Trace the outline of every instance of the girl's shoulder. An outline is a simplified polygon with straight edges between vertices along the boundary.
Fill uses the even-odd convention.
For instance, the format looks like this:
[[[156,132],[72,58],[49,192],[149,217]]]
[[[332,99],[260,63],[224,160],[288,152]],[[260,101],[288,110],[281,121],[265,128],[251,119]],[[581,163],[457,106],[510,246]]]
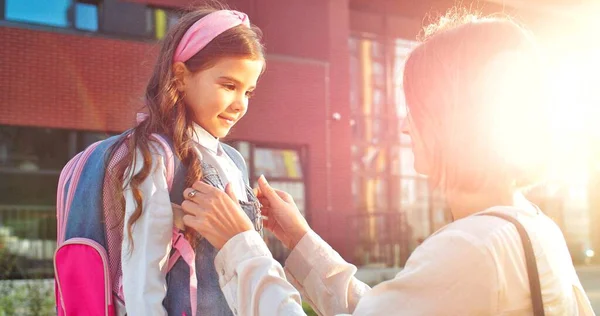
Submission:
[[[148,162],[150,163],[152,172],[156,172],[158,170],[166,170],[175,163],[176,157],[171,148],[168,142],[152,137],[148,142],[146,157],[142,146],[137,146],[135,149],[135,153],[133,156],[133,163],[129,165],[125,172],[126,176],[129,177],[140,172]],[[130,171],[133,166],[133,173]]]
[[[172,146],[172,142],[165,137],[160,135],[153,134],[147,142],[146,146],[136,146],[136,153],[135,157],[136,161],[144,162],[143,155],[143,150],[142,148],[146,147],[151,158],[153,162],[157,161],[163,161],[167,159],[174,159],[177,157],[174,154]]]

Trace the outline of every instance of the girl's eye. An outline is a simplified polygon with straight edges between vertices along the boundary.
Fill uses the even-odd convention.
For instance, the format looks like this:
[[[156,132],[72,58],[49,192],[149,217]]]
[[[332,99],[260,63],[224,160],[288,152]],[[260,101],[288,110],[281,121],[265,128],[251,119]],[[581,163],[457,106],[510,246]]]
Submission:
[[[248,98],[252,98],[255,94],[255,92],[253,91],[247,91],[246,93],[246,97]]]
[[[223,84],[224,87],[228,90],[234,91],[236,88],[234,84]]]

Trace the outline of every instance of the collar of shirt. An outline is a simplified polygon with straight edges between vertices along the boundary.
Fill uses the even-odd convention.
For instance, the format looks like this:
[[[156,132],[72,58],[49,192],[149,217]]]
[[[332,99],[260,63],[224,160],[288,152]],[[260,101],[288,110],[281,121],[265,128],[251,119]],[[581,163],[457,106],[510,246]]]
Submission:
[[[213,153],[217,155],[221,155],[222,151],[220,144],[219,138],[216,138],[199,125],[194,122],[192,137],[194,141],[206,149]]]

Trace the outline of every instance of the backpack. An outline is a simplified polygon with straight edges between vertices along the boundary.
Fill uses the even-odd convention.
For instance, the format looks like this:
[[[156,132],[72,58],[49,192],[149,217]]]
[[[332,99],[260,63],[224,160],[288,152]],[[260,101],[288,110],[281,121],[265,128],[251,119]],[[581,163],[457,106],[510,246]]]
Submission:
[[[121,139],[130,135],[130,130],[122,134],[94,143],[71,159],[62,170],[59,179],[57,194],[57,249],[54,256],[56,306],[58,315],[120,315],[125,313],[121,265],[121,248],[123,237],[123,221],[124,207],[121,196],[115,196],[114,184],[111,179],[116,165],[127,153],[128,147],[124,142],[114,153],[113,157],[108,157],[111,147]],[[181,163],[173,152],[173,145],[168,138],[154,133],[151,138],[165,153],[166,178],[172,202],[180,204],[183,199],[182,193],[185,186],[185,173],[179,172]],[[180,231],[173,227],[172,249],[166,271],[169,272],[180,256],[190,268],[190,302],[193,316],[195,316],[196,296],[195,254],[191,246]],[[232,147],[222,144],[224,150],[242,172],[247,182],[247,170],[241,155]]]

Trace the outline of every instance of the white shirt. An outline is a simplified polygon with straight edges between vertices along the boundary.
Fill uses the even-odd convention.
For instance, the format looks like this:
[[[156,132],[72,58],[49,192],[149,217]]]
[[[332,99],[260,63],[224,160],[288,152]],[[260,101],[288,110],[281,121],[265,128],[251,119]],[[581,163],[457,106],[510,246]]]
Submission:
[[[152,144],[151,149],[153,161],[151,172],[139,187],[142,193],[142,214],[134,224],[132,229],[133,249],[130,249],[130,240],[127,230],[128,225],[124,224],[124,229],[121,258],[122,256],[123,288],[126,308],[128,316],[142,315],[146,316],[157,315],[167,315],[162,303],[166,293],[166,269],[171,248],[172,229],[174,224],[173,215],[166,178],[166,172],[162,149]],[[238,199],[247,201],[245,190],[245,183],[241,173],[234,163],[223,150],[219,141],[199,126],[195,124],[193,138],[198,144],[197,148],[203,161],[215,167],[224,184],[231,183]],[[130,188],[126,187],[124,191],[126,206],[124,223],[128,222],[135,209],[136,203]],[[137,151],[135,174],[141,170],[143,163],[141,152]]]
[[[526,264],[520,236],[513,224],[497,217],[472,215],[449,224],[429,238],[413,252],[402,271],[393,279],[379,284],[372,289],[355,278],[356,267],[346,262],[318,236],[312,232],[307,233],[291,253],[286,262],[285,270],[274,260],[258,234],[250,231],[237,235],[226,244],[216,257],[215,264],[220,274],[220,283],[231,308],[237,310],[237,315],[305,315],[300,304],[300,296],[311,304],[319,315],[526,315],[532,315],[532,310]],[[574,268],[563,235],[553,221],[528,204],[520,207],[495,207],[485,211],[499,211],[517,217],[527,230],[531,238],[538,266],[546,315],[594,315]]]
[[[231,158],[227,155],[223,149],[219,139],[214,137],[204,129],[195,123],[194,125],[193,139],[199,144],[198,148],[201,160],[214,167],[217,171],[222,180],[224,185],[231,183],[233,191],[238,199],[247,202],[246,187],[242,172],[237,167]]]

